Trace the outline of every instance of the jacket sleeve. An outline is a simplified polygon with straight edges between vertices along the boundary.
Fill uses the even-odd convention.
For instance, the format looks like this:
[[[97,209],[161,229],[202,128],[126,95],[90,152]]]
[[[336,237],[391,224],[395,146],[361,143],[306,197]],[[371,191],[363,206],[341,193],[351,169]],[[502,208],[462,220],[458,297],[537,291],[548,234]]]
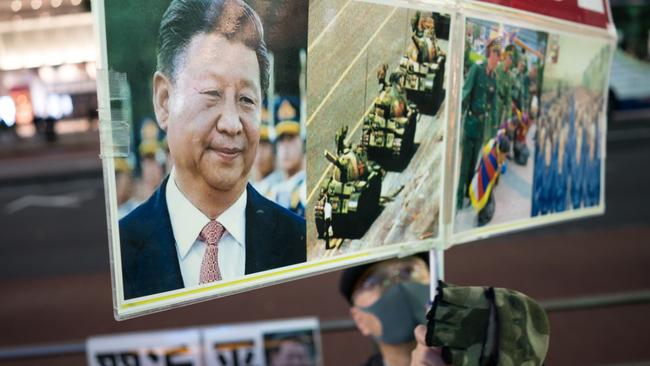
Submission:
[[[469,103],[471,102],[469,97],[472,92],[474,88],[475,81],[477,72],[478,72],[478,68],[477,64],[473,64],[470,68],[468,72],[463,85],[462,96],[462,107],[464,111],[469,107]]]

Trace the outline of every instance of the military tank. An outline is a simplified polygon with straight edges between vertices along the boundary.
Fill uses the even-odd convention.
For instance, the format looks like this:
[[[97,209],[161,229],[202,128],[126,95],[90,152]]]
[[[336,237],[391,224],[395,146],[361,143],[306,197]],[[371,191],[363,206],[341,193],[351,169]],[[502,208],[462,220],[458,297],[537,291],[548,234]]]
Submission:
[[[401,86],[403,74],[399,72],[391,73],[390,82],[386,83],[385,76],[386,64],[378,74],[379,81],[382,89],[379,95],[375,100],[373,109],[364,118],[361,143],[367,152],[369,159],[377,162],[388,170],[399,170],[407,165],[413,151],[418,112],[416,105],[408,102],[405,91]]]
[[[423,16],[418,10],[411,21],[412,31],[411,40],[406,53],[400,60],[398,68],[405,76],[402,85],[406,92],[408,99],[414,102],[422,113],[432,115],[436,114],[445,97],[443,88],[444,81],[446,54],[438,47],[435,31],[434,16]]]
[[[380,201],[383,172],[379,165],[369,160],[364,147],[345,144],[348,128],[344,127],[336,133],[337,155],[325,150],[325,158],[334,165],[334,171],[321,185],[318,199],[315,206],[315,221],[319,239],[326,239],[326,246],[329,250],[329,240],[335,238],[361,238],[381,211]]]

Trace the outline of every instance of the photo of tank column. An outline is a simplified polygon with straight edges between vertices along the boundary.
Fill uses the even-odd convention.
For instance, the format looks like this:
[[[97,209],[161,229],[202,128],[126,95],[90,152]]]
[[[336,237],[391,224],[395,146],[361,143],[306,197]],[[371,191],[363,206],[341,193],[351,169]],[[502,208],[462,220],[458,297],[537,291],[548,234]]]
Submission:
[[[550,35],[541,101],[542,116],[538,122],[538,129],[535,141],[535,169],[533,186],[532,217],[589,207],[599,206],[601,202],[601,184],[602,134],[606,127],[604,101],[609,63],[611,54],[609,44],[605,41],[566,35]]]
[[[309,166],[307,208],[308,261],[358,252],[405,242],[412,242],[437,237],[443,150],[445,103],[445,63],[447,59],[450,17],[425,8],[413,9],[393,6],[388,3],[357,1],[311,2],[309,10],[307,139],[309,143],[306,160]]]
[[[466,23],[464,69],[464,81],[462,87],[462,110],[459,137],[454,233],[462,232],[485,226],[510,223],[530,217],[533,186],[533,160],[531,156],[534,146],[536,122],[540,117],[539,103],[545,64],[545,54],[547,46],[547,33],[479,19],[468,18]]]

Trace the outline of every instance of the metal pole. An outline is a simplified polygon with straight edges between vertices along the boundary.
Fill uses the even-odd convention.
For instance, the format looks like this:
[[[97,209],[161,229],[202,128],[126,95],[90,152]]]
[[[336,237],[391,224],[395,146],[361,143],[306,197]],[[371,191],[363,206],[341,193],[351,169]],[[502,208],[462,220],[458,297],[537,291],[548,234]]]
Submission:
[[[650,290],[644,290],[640,291],[599,295],[543,301],[539,302],[547,312],[571,311],[618,306],[642,304],[650,302]]]
[[[438,281],[444,280],[444,250],[440,249],[433,249],[429,252],[430,288],[430,300],[432,303],[437,291]]]

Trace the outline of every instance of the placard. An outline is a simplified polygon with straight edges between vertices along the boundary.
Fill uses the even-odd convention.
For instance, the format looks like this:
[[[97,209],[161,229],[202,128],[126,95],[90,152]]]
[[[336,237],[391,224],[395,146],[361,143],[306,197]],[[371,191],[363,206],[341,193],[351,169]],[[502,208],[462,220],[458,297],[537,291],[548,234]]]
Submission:
[[[308,214],[315,219],[307,221],[308,259],[317,259],[439,238],[439,221],[446,127],[447,58],[450,48],[449,33],[451,18],[448,13],[397,6],[392,1],[352,2],[341,6],[334,2],[319,2],[310,12],[342,15],[310,42],[308,70],[308,143],[307,160],[311,173],[308,179]],[[313,22],[309,31],[318,34],[320,23]],[[357,14],[366,14],[361,20]]]
[[[123,319],[368,262],[449,246],[517,230],[604,212],[604,169],[608,73],[615,37],[606,2],[574,0],[543,7],[528,1],[459,1],[355,0],[345,1],[261,0],[216,0],[96,1],[94,6],[101,52],[98,86],[115,317]]]
[[[200,333],[197,329],[136,333],[119,335],[90,337],[86,343],[87,364],[91,366],[158,366],[185,365],[199,366],[203,364],[203,357],[201,352]]]
[[[322,353],[318,320],[313,318],[237,324],[203,328],[203,347],[206,359],[206,365],[211,366],[260,365],[277,366],[292,364],[307,366],[315,366],[322,365]]]
[[[87,363],[91,366],[168,366],[176,365],[195,366],[203,365],[212,366],[281,366],[285,365],[316,366],[322,365],[322,347],[320,337],[318,320],[314,318],[299,318],[294,319],[219,325],[195,328],[99,336],[89,338],[86,343]]]
[[[166,0],[142,2],[97,0],[95,7],[101,47],[99,94],[113,283],[115,318],[123,319],[361,263],[427,250],[439,239],[447,100],[447,56],[452,47],[450,40],[451,15],[446,5],[412,6],[406,3],[356,1],[310,3],[300,0]]]
[[[464,65],[462,89],[460,128],[457,137],[455,199],[451,243],[461,243],[497,234],[564,220],[598,214],[604,212],[603,167],[608,72],[612,54],[612,41],[606,37],[599,38],[554,31],[543,26],[535,28],[516,22],[489,20],[487,16],[466,18]]]

